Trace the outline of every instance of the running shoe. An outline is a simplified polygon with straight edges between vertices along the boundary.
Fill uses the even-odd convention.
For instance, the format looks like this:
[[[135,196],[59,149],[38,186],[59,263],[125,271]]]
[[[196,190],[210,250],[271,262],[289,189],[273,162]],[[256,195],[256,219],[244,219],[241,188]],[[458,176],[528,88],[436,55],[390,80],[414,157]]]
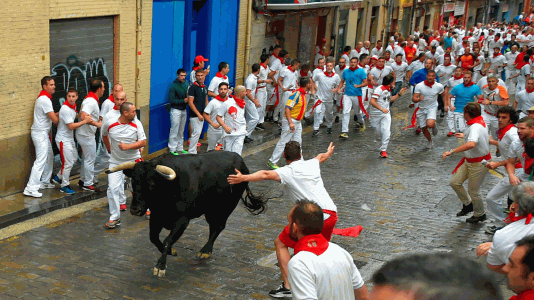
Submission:
[[[313,136],[315,136],[319,135],[319,130],[314,130],[313,132]]]
[[[291,298],[292,296],[292,294],[290,290],[286,288],[285,289],[284,283],[281,283],[281,284],[277,289],[269,291],[269,296],[273,297],[274,298]]]
[[[419,129],[418,127],[415,132],[416,135],[420,135],[421,131],[420,127]]]
[[[473,216],[467,219],[466,220],[467,224],[468,223],[476,224],[483,221],[487,219],[486,214],[484,214],[478,217]]]
[[[120,204],[120,211],[126,211],[127,209],[127,208],[126,204]]]
[[[451,137],[454,136],[455,133],[451,131],[447,134],[447,137]]]
[[[178,156],[180,154],[178,152],[172,151],[169,153],[175,156]]]
[[[93,185],[89,185],[91,186],[83,186],[82,189],[87,191],[96,192],[100,192],[100,189],[97,188]]]
[[[26,196],[37,198],[41,198],[42,197],[42,193],[41,193],[37,191],[32,191],[24,190],[23,193]]]
[[[493,225],[493,226],[488,227],[485,231],[486,234],[493,235],[495,234],[495,232],[501,229],[502,229],[502,227],[498,227]]]
[[[108,229],[113,229],[117,226],[121,225],[120,219],[116,219],[118,220],[108,220],[110,221],[106,222],[105,227],[110,228]]]
[[[150,220],[150,216],[151,214],[150,210],[147,210],[146,214],[145,212],[145,218],[148,220]]]
[[[60,191],[67,194],[74,194],[74,190],[72,190],[70,186],[63,186],[65,187],[61,187]]]
[[[57,185],[61,185],[62,181],[57,175],[52,179],[52,183],[56,184]]]
[[[341,133],[339,137],[341,139],[348,139],[349,137],[347,133]]]
[[[332,134],[332,128],[327,128],[327,134]]]
[[[256,128],[254,129],[259,130],[265,130],[265,125],[264,127],[263,123],[259,123],[261,124],[257,124]]]
[[[269,167],[270,168],[273,170],[280,169],[278,168],[280,167],[275,164],[269,161],[268,160],[267,164]]]
[[[215,146],[215,151],[219,151],[223,150],[223,145],[221,144],[217,144],[216,148]]]
[[[188,154],[188,151],[184,150],[183,150],[179,153],[182,154]]]
[[[388,156],[387,152],[386,151],[382,151],[381,150],[380,155],[382,158],[387,158]]]
[[[436,125],[434,125],[434,127],[432,129],[432,133],[435,137],[437,135],[438,131],[438,129]]]
[[[427,149],[432,149],[434,145],[433,141],[431,140],[432,141],[428,141],[425,147]]]
[[[52,189],[56,187],[56,185],[51,183],[41,183],[40,186],[39,190],[40,189]]]

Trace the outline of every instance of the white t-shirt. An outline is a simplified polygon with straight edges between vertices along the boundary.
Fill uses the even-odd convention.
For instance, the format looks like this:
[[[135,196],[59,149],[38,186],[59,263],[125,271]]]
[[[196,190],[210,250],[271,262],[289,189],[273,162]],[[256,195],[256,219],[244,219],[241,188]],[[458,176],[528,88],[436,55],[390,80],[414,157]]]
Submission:
[[[390,52],[390,57],[392,58],[396,57],[397,54],[402,54],[402,60],[405,61],[406,61],[404,49],[401,49],[403,48],[399,46],[395,46],[394,49],[390,44],[385,50]]]
[[[419,40],[419,44],[418,47],[419,51],[425,51],[425,49],[428,45],[425,39],[424,38],[420,38]]]
[[[490,69],[496,70],[494,71],[498,72],[502,72],[503,68],[503,67],[507,62],[507,60],[505,56],[501,54],[495,57],[493,55],[489,57],[490,64],[491,62]]]
[[[412,73],[412,74],[419,70],[424,68],[424,63],[419,60],[415,59],[409,66],[408,71],[411,71]]]
[[[481,71],[483,67],[484,67],[486,62],[486,57],[485,59],[484,55],[479,55],[477,58],[480,63],[480,64],[473,68],[474,71],[476,72]]]
[[[219,94],[218,90],[219,86],[220,83],[225,82],[229,84],[228,78],[226,75],[226,79],[222,77],[218,77],[216,76],[212,78],[208,87],[208,91],[210,91],[217,95]],[[212,100],[214,99],[213,97]]]
[[[317,97],[323,102],[333,102],[334,98],[334,94],[332,90],[333,88],[337,88],[341,80],[339,76],[334,71],[331,77],[326,75],[326,71],[325,73],[320,72],[312,79],[318,86]]]
[[[218,99],[214,99],[208,103],[204,110],[204,113],[208,114],[213,122],[217,124],[217,122],[216,117],[220,108],[224,102],[217,100]],[[223,130],[221,126],[216,129],[210,124],[211,129],[218,132]]]
[[[409,66],[408,65],[406,62],[401,62],[400,66],[399,64],[398,66],[397,62],[395,62],[391,64],[391,67],[395,73],[396,77],[396,82],[403,82],[405,78],[405,76]]]
[[[381,107],[389,110],[390,105],[391,101],[391,93],[389,89],[385,86],[382,85],[378,87],[373,91],[372,98],[375,98],[378,105]],[[379,116],[384,115],[384,113],[373,106],[370,105],[369,113],[370,115]]]
[[[94,121],[98,121],[100,116],[100,111],[99,106],[97,100],[91,97],[88,97],[83,100],[81,108],[81,112],[84,112],[90,115]],[[76,132],[78,135],[91,138],[94,138],[97,128],[95,125],[84,124],[77,129]]]
[[[445,55],[447,54],[440,54],[442,55],[438,55],[436,59],[438,65],[443,65],[444,63]],[[452,52],[451,54],[450,52],[451,64],[455,64],[455,56]]]
[[[304,199],[310,200],[315,202],[324,210],[337,211],[337,208],[333,201],[326,190],[320,174],[320,163],[317,159],[303,160],[302,159],[275,170],[278,174],[287,194],[289,195],[290,199],[296,202],[297,200]],[[331,215],[324,213],[325,220]]]
[[[114,101],[113,101],[108,98],[103,102],[101,107],[100,110],[100,117],[103,118],[104,118],[109,111],[113,109],[115,105]]]
[[[258,78],[258,80],[264,81],[268,79],[269,79],[268,76],[271,71],[269,67],[270,66],[266,66],[260,65],[260,72]],[[263,91],[265,91],[266,83],[264,82],[257,84],[257,89]]]
[[[273,77],[274,77],[275,81],[277,81],[284,66],[278,58],[273,59],[275,60],[270,61],[269,67],[271,72],[273,71],[277,71],[279,72],[275,73]],[[273,86],[277,84],[276,82],[273,82]]]
[[[519,54],[519,51],[517,51],[514,53],[510,52],[506,53],[505,56],[507,60],[507,67],[509,70],[513,70],[516,69],[514,65],[514,63],[516,59]]]
[[[513,141],[521,139],[519,139],[517,127],[514,126],[509,129],[503,137],[498,143],[498,147],[504,161],[510,158],[510,148]]]
[[[353,49],[350,53],[350,58],[351,58],[355,57],[359,59],[360,55],[364,53],[362,52],[363,48],[358,51],[358,49],[354,48],[356,49]]]
[[[31,128],[32,131],[40,131],[45,133],[49,133],[52,125],[52,121],[48,115],[49,112],[54,112],[51,99],[44,95],[38,97],[35,103],[34,110],[34,121]]]
[[[76,116],[76,111],[72,108],[67,105],[62,105],[62,106],[59,112],[59,120],[55,140],[58,142],[74,142],[74,130],[70,130],[66,124],[71,124],[75,122]]]
[[[135,119],[129,123],[124,124],[120,122],[118,117],[115,118],[107,118],[102,130],[102,136],[109,136],[111,148],[110,159],[110,164],[121,164],[127,162],[132,162],[142,157],[138,149],[122,150],[118,147],[121,142],[126,144],[130,144],[147,139],[144,131],[143,126],[139,120]]]
[[[449,95],[451,98],[451,100],[454,100],[455,98],[455,96],[451,95],[450,92],[456,86],[462,83],[463,83],[463,77],[462,77],[458,79],[453,78],[455,77],[451,77],[446,83],[447,88],[448,86],[448,91]]]
[[[232,98],[228,98],[220,107],[218,111],[217,115],[222,117],[226,125],[232,129],[230,135],[223,131],[223,136],[237,136],[246,134],[246,130],[245,109],[236,104],[235,100]],[[219,101],[217,100],[211,100],[214,101]]]
[[[520,74],[521,75],[517,76],[517,83],[520,84],[526,84],[526,76],[531,74],[531,67],[529,64],[525,64],[520,70]]]
[[[530,93],[528,93],[525,88],[525,90],[520,91],[517,95],[517,100],[518,104],[517,109],[523,111],[525,114],[532,107],[534,106],[534,92]]]
[[[489,139],[488,130],[483,126],[477,123],[468,126],[464,131],[464,141],[465,143],[473,141],[477,144],[474,148],[465,151],[464,154],[466,158],[474,158],[486,156],[489,152]]]
[[[341,78],[344,70],[350,68],[346,64],[342,70],[339,65],[336,65],[334,69],[337,75]]]
[[[306,251],[301,251],[294,255],[289,262],[288,267],[288,278],[290,283],[292,295],[292,299],[341,300],[355,299],[354,290],[361,288],[365,284],[359,271],[355,265],[352,256],[342,248],[333,243],[329,243],[328,247],[325,252],[319,255]]]
[[[450,64],[452,65],[446,66],[444,65],[440,65],[435,68],[435,71],[439,77],[440,82],[446,83],[451,77],[455,70],[456,70],[457,66]]]
[[[419,106],[421,109],[438,108],[438,95],[444,92],[444,86],[440,83],[436,82],[430,87],[425,84],[425,80],[415,86],[414,94],[417,93],[421,95],[419,96],[424,96],[423,100],[419,102]]]
[[[494,236],[492,245],[487,256],[487,263],[496,266],[507,264],[510,256],[516,247],[515,243],[524,237],[529,235],[534,234],[534,223],[525,224],[525,219],[521,219],[506,226],[500,230],[497,231]]]
[[[370,55],[373,56],[381,57],[383,53],[383,49],[382,47],[380,48],[375,47],[371,49],[371,51]]]
[[[377,82],[377,86],[382,85],[383,78],[393,72],[393,70],[392,68],[388,66],[383,66],[385,67],[381,70],[376,67],[373,68],[370,72],[370,74],[375,81]]]
[[[245,81],[245,87],[246,89],[251,91],[251,95],[253,98],[255,97],[257,85],[258,77],[252,73],[250,74],[249,74]],[[246,95],[245,98],[245,99],[251,101]]]
[[[298,71],[293,71],[288,68],[284,68],[280,74],[280,75],[283,79],[282,81],[282,85],[284,89],[288,89],[292,90],[297,88],[298,87],[297,82],[297,75]]]

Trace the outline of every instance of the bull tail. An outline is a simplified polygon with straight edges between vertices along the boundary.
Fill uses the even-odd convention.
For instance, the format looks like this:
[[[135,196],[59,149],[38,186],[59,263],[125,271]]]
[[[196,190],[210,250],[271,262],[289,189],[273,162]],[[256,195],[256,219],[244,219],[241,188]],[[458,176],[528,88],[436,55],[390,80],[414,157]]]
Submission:
[[[253,195],[247,183],[246,190],[246,195],[241,197],[241,201],[242,200],[245,207],[250,213],[254,215],[258,215],[266,211],[267,207],[267,203],[269,199],[264,196],[266,195]]]

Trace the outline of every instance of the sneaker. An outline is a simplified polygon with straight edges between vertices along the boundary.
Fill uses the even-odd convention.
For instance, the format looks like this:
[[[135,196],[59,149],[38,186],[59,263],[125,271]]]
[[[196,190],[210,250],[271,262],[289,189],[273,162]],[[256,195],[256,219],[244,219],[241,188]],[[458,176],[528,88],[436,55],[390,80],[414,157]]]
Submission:
[[[466,220],[467,223],[478,224],[476,223],[481,222],[487,219],[486,214],[484,214],[478,217],[474,216],[473,216],[467,219]]]
[[[344,139],[348,139],[349,137],[347,133],[341,133],[339,137],[339,138]]]
[[[438,132],[437,126],[435,124],[433,128],[432,127],[432,132],[433,136],[436,136]]]
[[[188,154],[188,151],[184,150],[183,149],[180,153],[179,151],[179,154]]]
[[[357,130],[361,128],[361,123],[357,122],[355,124],[355,129]]]
[[[502,227],[498,227],[493,225],[493,226],[488,227],[485,231],[485,233],[490,235],[494,235],[496,231],[502,229]]]
[[[380,155],[382,158],[387,158],[388,156],[387,152],[386,151],[382,151],[381,150]]]
[[[361,131],[364,131],[366,129],[365,122],[360,122],[359,125],[360,123],[360,127]]]
[[[119,225],[121,225],[120,219],[116,219],[118,220],[108,220],[110,221],[106,222],[105,227],[110,228],[108,229],[112,229]]]
[[[56,175],[52,180],[52,184],[53,183],[57,185],[61,185],[62,181],[63,180],[59,179],[60,178]]]
[[[338,117],[340,116],[336,116],[335,121],[335,123],[339,123],[340,118]]]
[[[150,210],[147,210],[146,214],[145,212],[145,218],[148,220],[150,220],[150,216],[151,214]]]
[[[447,134],[447,137],[451,137],[454,136],[455,133],[451,131]]]
[[[52,189],[56,187],[56,185],[51,183],[41,183],[40,186],[39,190],[40,189]]]
[[[96,192],[100,192],[100,189],[97,188],[93,185],[89,185],[91,186],[83,186],[82,189],[87,191]]]
[[[313,132],[313,136],[315,136],[319,135],[319,130],[314,130]]]
[[[78,181],[78,186],[81,188],[83,188],[84,184],[85,183],[81,180]]]
[[[255,129],[258,130],[264,130],[266,129],[264,125],[262,124],[264,123],[260,123],[259,125],[258,123]]]
[[[244,141],[245,145],[247,143],[251,143],[249,142],[255,141],[253,139],[249,137],[245,137]]]
[[[412,104],[409,105],[409,108],[413,108],[414,106],[413,102]]]
[[[120,211],[126,211],[127,209],[127,208],[126,204],[120,204]]]
[[[216,151],[220,151],[223,150],[223,145],[221,144],[217,144],[217,146],[215,148]]]
[[[419,129],[418,127],[415,132],[415,135],[420,135],[421,131],[420,127]]]
[[[178,156],[179,154],[179,153],[175,151],[172,151],[169,153],[175,156]]]
[[[26,196],[37,198],[41,198],[42,197],[42,193],[40,193],[37,191],[32,191],[24,190],[23,193]]]
[[[74,194],[74,190],[72,190],[70,186],[63,186],[65,187],[61,187],[60,191],[67,194]]]
[[[457,217],[464,216],[470,213],[471,212],[473,212],[473,205],[471,202],[470,204],[466,206],[464,205],[462,206],[462,210],[456,214]]]
[[[269,296],[273,297],[274,298],[291,298],[292,296],[292,294],[290,290],[286,288],[285,289],[284,283],[281,283],[281,284],[277,289],[269,291]]]
[[[280,167],[275,164],[269,161],[268,160],[267,164],[271,170],[273,170],[280,169],[278,168]]]
[[[325,123],[321,123],[320,126],[320,128],[326,128],[327,127]]]
[[[431,140],[432,141],[428,141],[425,147],[427,149],[432,149],[434,145],[433,141]]]
[[[332,128],[327,128],[327,134],[332,134]]]

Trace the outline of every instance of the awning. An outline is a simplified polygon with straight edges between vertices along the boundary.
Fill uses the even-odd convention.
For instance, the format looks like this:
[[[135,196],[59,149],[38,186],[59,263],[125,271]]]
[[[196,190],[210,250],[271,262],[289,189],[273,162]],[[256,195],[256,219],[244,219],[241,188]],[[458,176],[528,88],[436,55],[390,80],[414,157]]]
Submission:
[[[266,0],[266,4],[265,8],[268,10],[274,10],[278,11],[285,10],[304,10],[336,6],[347,5],[352,5],[358,3],[360,3],[364,0],[342,0],[334,1],[326,0]]]

